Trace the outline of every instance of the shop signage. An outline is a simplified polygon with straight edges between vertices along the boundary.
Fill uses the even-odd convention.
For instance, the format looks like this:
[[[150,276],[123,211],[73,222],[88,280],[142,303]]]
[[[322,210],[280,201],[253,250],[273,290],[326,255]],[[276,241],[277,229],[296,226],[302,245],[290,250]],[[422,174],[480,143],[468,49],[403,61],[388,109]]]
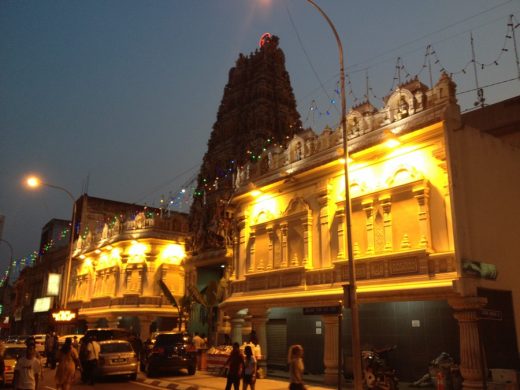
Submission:
[[[58,296],[60,288],[61,279],[61,275],[59,274],[54,273],[50,273],[48,274],[47,287],[47,296]]]
[[[490,309],[481,309],[479,315],[480,313],[479,317],[480,319],[491,320],[502,321],[502,311],[498,310]]]
[[[44,297],[42,298],[37,298],[34,303],[33,310],[34,313],[37,313],[49,311],[52,306],[52,297]]]
[[[73,310],[58,310],[60,311],[52,312],[52,316],[56,323],[57,322],[62,322],[60,323],[67,322],[71,322],[76,320],[77,318],[77,311]]]
[[[308,307],[304,307],[303,310],[303,314],[306,315],[319,315],[336,314],[340,314],[342,310],[342,307],[338,305],[334,305],[336,306],[330,306]]]

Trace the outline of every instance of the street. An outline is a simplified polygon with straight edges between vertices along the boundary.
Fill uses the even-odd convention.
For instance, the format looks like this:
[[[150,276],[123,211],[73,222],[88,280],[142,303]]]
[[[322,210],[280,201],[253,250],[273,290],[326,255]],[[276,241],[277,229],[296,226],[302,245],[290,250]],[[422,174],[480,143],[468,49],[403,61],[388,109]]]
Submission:
[[[130,381],[124,378],[107,378],[99,380],[95,385],[96,390],[140,390],[144,388],[186,390],[222,390],[225,388],[226,378],[209,374],[205,371],[197,371],[196,375],[190,376],[186,372],[182,372],[175,374],[167,374],[153,379],[147,378],[144,373],[139,373],[138,377],[136,381]],[[287,381],[283,379],[259,379],[256,384],[256,388],[260,390],[287,390],[289,385]],[[39,390],[56,390],[56,386],[54,380],[54,370],[44,367],[43,380],[40,384]],[[76,374],[76,380],[72,387],[77,390],[89,390],[93,388],[92,386],[83,384],[80,379],[79,370]],[[307,385],[308,390],[314,390],[331,389],[323,386]]]

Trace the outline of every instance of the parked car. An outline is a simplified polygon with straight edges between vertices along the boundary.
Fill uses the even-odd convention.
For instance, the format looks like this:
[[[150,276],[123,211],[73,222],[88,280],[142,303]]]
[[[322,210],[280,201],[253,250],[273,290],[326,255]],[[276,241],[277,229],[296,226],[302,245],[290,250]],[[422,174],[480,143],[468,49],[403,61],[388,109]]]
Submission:
[[[147,358],[151,352],[155,343],[156,339],[159,334],[172,333],[172,331],[155,331],[157,332],[152,332],[147,340],[145,340],[142,346],[142,351],[140,357],[140,367],[141,371],[145,371],[145,367]]]
[[[21,343],[8,343],[4,345],[3,358],[5,367],[4,374],[1,380],[2,385],[12,385],[14,376],[14,371],[18,357],[26,355],[26,348],[25,344]]]
[[[38,353],[43,354],[45,350],[45,341],[46,335],[44,334],[36,334],[31,336],[35,339],[36,350]]]
[[[155,341],[151,350],[145,357],[145,361],[143,363],[146,374],[151,377],[163,371],[176,371],[182,369],[187,369],[189,375],[194,375],[196,371],[196,351],[193,347],[190,336],[185,333],[168,332],[166,333],[161,333],[156,336]]]
[[[72,338],[77,337],[77,340],[79,344],[84,336],[81,334],[67,334],[69,335],[64,335],[59,337],[58,340],[58,344],[60,347],[64,344],[66,339],[69,338],[74,339]]]
[[[105,376],[124,375],[129,376],[130,380],[135,380],[137,378],[138,368],[138,358],[131,345],[130,342],[122,340],[107,340],[105,341],[100,341],[100,351],[98,365],[98,375],[102,377]]]
[[[130,340],[134,335],[133,333],[125,329],[121,328],[98,328],[94,329],[87,330],[84,336],[86,340],[90,338],[95,335],[97,341],[112,340]]]
[[[11,335],[6,338],[6,343],[20,344],[24,344],[25,340],[30,337],[32,337],[29,335]]]

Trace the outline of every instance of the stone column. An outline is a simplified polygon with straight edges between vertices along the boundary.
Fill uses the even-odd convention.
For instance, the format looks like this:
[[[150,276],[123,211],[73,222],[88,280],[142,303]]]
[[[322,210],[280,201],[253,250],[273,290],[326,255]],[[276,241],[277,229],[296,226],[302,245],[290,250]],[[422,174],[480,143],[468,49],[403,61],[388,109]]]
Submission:
[[[245,263],[247,258],[246,247],[246,239],[245,218],[241,216],[237,224],[238,228],[238,246],[236,262],[235,267],[236,265],[235,274],[235,280],[239,280],[243,277],[246,271],[246,265]]]
[[[463,390],[484,389],[484,371],[485,363],[481,345],[478,324],[478,318],[479,312],[485,305],[488,299],[481,297],[467,297],[453,298],[448,301],[450,305],[454,310],[454,316],[457,320],[459,324],[460,346],[460,371],[464,379],[463,384]]]
[[[345,210],[341,209],[342,210],[338,210],[337,214],[338,224],[337,230],[338,236],[338,247],[337,260],[345,260],[346,258],[346,252],[344,235],[345,233]]]
[[[231,333],[231,325],[230,318],[225,311],[221,311],[221,315],[219,316],[220,320],[218,324],[218,326],[217,331],[219,335],[226,335],[227,333],[228,337]]]
[[[150,334],[150,326],[153,320],[154,320],[152,317],[139,315],[140,329],[140,338],[143,342],[144,341],[149,338]]]
[[[374,224],[374,211],[373,202],[372,198],[367,200],[363,201],[362,206],[366,216],[366,232],[367,242],[366,255],[373,255],[375,252],[375,247]]]
[[[107,317],[108,327],[111,328],[118,328],[119,326],[119,320],[117,316],[110,316],[112,317]]]
[[[267,340],[266,325],[268,320],[268,316],[269,310],[264,307],[250,309],[248,310],[252,317],[251,318],[252,328],[255,332],[258,340],[258,344],[260,347],[262,357],[258,362],[258,366],[263,374],[267,374],[267,359],[268,355],[267,344]]]
[[[97,328],[97,324],[99,320],[99,318],[97,317],[86,317],[85,319],[87,323],[87,329],[93,329]]]
[[[413,189],[413,193],[418,203],[418,217],[420,237],[419,247],[429,249],[431,244],[430,214],[429,213],[429,188],[422,186]]]
[[[383,215],[384,237],[385,244],[384,249],[385,251],[389,252],[393,250],[393,237],[392,226],[391,203],[391,199],[389,195],[380,198],[381,205],[383,209]]]
[[[242,329],[245,321],[244,320],[244,316],[240,314],[236,313],[231,319],[231,341],[233,342],[237,342],[240,346],[242,343]]]
[[[337,315],[322,315],[322,319],[324,327],[324,364],[325,368],[324,379],[324,384],[329,385],[336,385],[338,382],[338,353],[339,355],[338,340],[339,335],[338,330],[339,319]]]

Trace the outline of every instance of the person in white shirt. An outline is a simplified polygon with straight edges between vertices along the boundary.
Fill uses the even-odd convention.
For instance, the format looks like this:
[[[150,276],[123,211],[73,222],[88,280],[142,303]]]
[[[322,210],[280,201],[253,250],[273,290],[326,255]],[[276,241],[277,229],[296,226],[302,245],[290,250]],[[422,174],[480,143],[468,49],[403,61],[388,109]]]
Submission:
[[[86,341],[87,345],[86,346],[86,351],[87,355],[84,369],[86,370],[85,376],[86,380],[90,385],[94,385],[97,374],[98,363],[100,350],[100,346],[96,339],[94,335],[88,340]]]
[[[197,353],[196,358],[197,356],[197,369],[201,370],[202,355],[202,351],[205,346],[205,342],[203,338],[199,336],[199,332],[196,332],[192,340],[193,345],[195,348]]]
[[[41,371],[41,364],[39,360],[36,356],[35,344],[31,343],[27,343],[26,355],[19,358],[15,367],[13,386],[14,390],[37,390]]]

